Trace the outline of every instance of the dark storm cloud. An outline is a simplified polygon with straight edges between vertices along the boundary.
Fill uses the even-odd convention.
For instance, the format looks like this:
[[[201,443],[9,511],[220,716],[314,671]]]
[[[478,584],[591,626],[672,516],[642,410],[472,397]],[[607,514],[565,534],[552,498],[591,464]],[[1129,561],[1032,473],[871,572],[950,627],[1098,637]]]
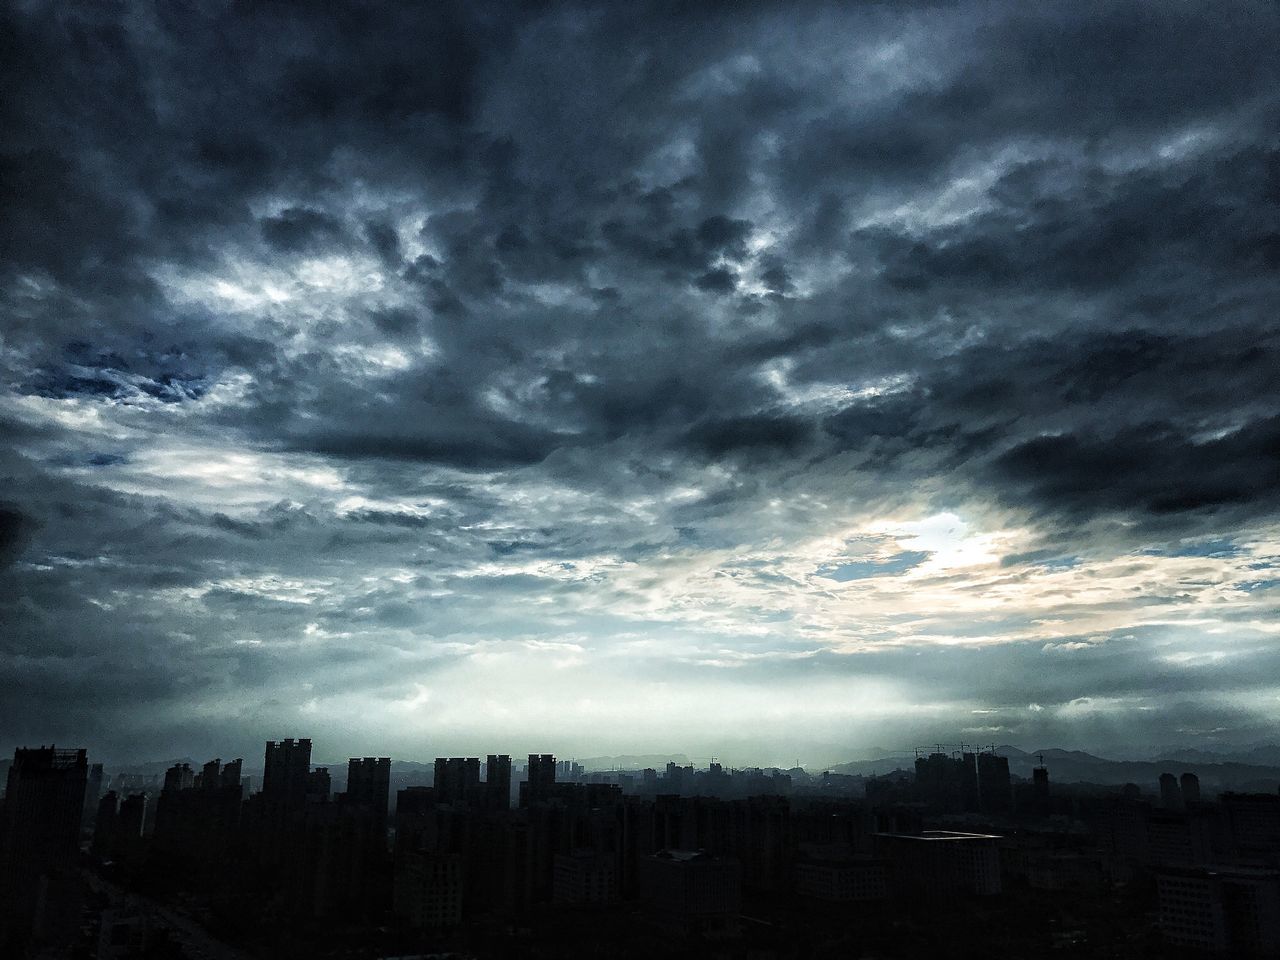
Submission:
[[[480,627],[510,635],[494,605],[551,636],[577,621],[558,604],[637,603],[655,620],[679,615],[640,603],[674,557],[808,540],[856,512],[1002,511],[1031,531],[1002,568],[1011,579],[1066,557],[1136,551],[1194,536],[1256,541],[1277,517],[1280,258],[1280,66],[1275,5],[1255,3],[1030,8],[1002,3],[825,6],[497,4],[149,7],[13,3],[0,14],[0,183],[0,364],[7,386],[0,421],[12,445],[0,469],[0,561],[19,574],[3,593],[12,677],[29,662],[51,704],[125,709],[85,679],[112,659],[95,635],[154,671],[120,667],[118,681],[165,705],[203,689],[215,700],[225,664],[266,703],[296,704],[288,665],[325,660],[295,637],[318,623],[341,675],[372,688],[382,659],[355,674],[348,645],[378,642],[362,625],[439,639]],[[820,558],[826,589],[921,572],[937,551],[904,543],[877,557]],[[964,677],[1037,674],[1038,656],[1001,645],[965,664]],[[1163,672],[1147,691],[1249,688],[1245,673]],[[651,564],[651,577],[593,601],[614,562]],[[361,585],[360,569],[394,572],[414,602]],[[790,612],[743,601],[744,623],[790,623]],[[801,585],[770,559],[748,573],[780,590]],[[1085,697],[1116,693],[1102,678],[1071,664]],[[838,672],[844,654],[823,654],[811,668]],[[680,616],[716,606],[702,597],[680,605]],[[540,613],[526,595],[542,592],[557,613]],[[600,635],[638,629],[621,614]],[[1151,651],[1133,647],[1132,676]],[[960,635],[952,622],[919,631]],[[1037,693],[1066,704],[1070,689]]]

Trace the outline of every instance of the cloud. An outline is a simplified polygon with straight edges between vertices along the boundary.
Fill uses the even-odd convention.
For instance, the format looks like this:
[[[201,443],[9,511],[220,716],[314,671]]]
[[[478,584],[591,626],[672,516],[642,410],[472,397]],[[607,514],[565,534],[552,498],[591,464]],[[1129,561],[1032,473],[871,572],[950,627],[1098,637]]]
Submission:
[[[611,744],[582,744],[589,753],[649,750],[663,737],[735,738],[761,697],[779,704],[778,734],[825,746],[932,736],[980,715],[1014,736],[1086,746],[1167,735],[1152,716],[1192,733],[1225,724],[1250,731],[1267,712],[1276,534],[1278,207],[1276,11],[1262,4],[1033,9],[1006,3],[828,7],[526,4],[145,10],[30,3],[0,13],[6,209],[0,228],[0,429],[0,561],[5,562],[3,670],[31,691],[0,713],[0,732],[142,750],[139,730],[242,743],[309,724],[356,750],[414,745],[439,720],[476,750],[539,728],[571,749],[584,724]],[[598,723],[582,690],[616,691]]]

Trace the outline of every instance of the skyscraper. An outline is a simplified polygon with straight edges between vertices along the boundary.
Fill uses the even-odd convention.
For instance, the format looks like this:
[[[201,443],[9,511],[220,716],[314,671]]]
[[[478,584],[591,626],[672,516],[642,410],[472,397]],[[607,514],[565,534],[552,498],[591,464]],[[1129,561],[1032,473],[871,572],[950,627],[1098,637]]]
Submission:
[[[1166,809],[1173,810],[1182,810],[1182,793],[1177,779],[1172,773],[1166,772],[1159,776],[1159,786],[1162,806]]]
[[[101,762],[90,765],[85,794],[81,825],[83,831],[94,822],[98,803],[103,791],[104,771]]]
[[[224,765],[221,774],[221,785],[224,787],[239,787],[242,783],[242,766],[243,762],[242,758],[238,758]]]
[[[262,791],[263,799],[269,803],[299,808],[305,806],[312,745],[310,739],[285,739],[279,742],[273,741],[266,742]]]
[[[993,752],[980,752],[977,757],[978,777],[978,785],[981,807],[984,812],[1006,812],[1010,806],[1011,796],[1011,780],[1008,759]]]
[[[556,764],[555,757],[549,754],[539,755],[531,753],[528,757],[527,776],[527,786],[524,796],[525,802],[534,802],[545,799],[553,793],[556,780]]]
[[[509,755],[488,755],[486,766],[486,779],[484,791],[485,804],[490,810],[505,810],[510,806],[511,788],[511,759]]]
[[[78,857],[79,831],[88,776],[87,756],[85,749],[60,749],[49,747],[16,749],[8,775],[4,812],[3,830],[0,834],[0,858],[6,877],[25,882],[52,869],[76,867]]]
[[[434,787],[439,801],[446,803],[460,803],[473,800],[479,795],[479,758],[445,757],[435,759],[434,772]]]
[[[79,852],[79,838],[88,772],[86,750],[49,747],[17,749],[9,771],[0,834],[0,952],[10,950],[15,956],[29,937],[67,907],[63,897],[63,880],[75,871]]]
[[[1180,778],[1180,789],[1182,800],[1184,804],[1199,802],[1201,797],[1199,780],[1196,774],[1189,772],[1184,772]]]
[[[386,844],[391,759],[382,757],[349,758],[346,798],[347,802],[368,807],[373,817],[374,834],[382,844]]]

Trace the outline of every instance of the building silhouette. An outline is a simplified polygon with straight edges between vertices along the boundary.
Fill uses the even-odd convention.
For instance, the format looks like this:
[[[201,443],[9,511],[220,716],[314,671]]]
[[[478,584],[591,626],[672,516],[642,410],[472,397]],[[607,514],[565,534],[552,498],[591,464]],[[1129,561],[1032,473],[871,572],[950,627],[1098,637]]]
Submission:
[[[742,874],[740,864],[729,858],[715,856],[703,851],[663,850],[642,859],[639,872],[640,891],[658,923],[670,932],[683,936],[712,940],[730,937],[737,933],[741,908]]]
[[[484,791],[486,808],[493,810],[505,810],[510,807],[511,797],[511,759],[509,755],[488,755],[486,763],[486,777]]]
[[[549,754],[529,754],[528,758],[526,779],[521,788],[521,806],[549,799],[555,791],[556,779],[556,761],[554,756]]]
[[[49,747],[16,749],[9,771],[0,826],[0,946],[10,951],[1,955],[16,955],[30,939],[38,940],[68,919],[66,913],[71,909],[71,881],[78,863],[80,833],[88,774],[86,750]]]
[[[268,741],[265,748],[263,780],[261,794],[269,804],[277,804],[296,809],[304,806],[306,801],[312,744],[310,739],[285,739],[281,741]]]
[[[931,830],[913,834],[878,834],[873,838],[875,855],[888,863],[892,888],[897,895],[907,897],[948,897],[962,894],[988,896],[1000,893],[1002,888],[997,836],[949,831]]]
[[[1201,796],[1199,779],[1194,773],[1184,772],[1179,779],[1181,798],[1184,805],[1200,802]]]
[[[445,758],[435,758],[434,771],[434,784],[437,798],[443,803],[467,803],[478,799],[480,791],[480,762],[478,758],[465,758],[459,757]]]
[[[1160,775],[1159,780],[1160,797],[1162,806],[1168,810],[1180,810],[1183,806],[1183,799],[1178,780],[1172,773],[1165,772]]]

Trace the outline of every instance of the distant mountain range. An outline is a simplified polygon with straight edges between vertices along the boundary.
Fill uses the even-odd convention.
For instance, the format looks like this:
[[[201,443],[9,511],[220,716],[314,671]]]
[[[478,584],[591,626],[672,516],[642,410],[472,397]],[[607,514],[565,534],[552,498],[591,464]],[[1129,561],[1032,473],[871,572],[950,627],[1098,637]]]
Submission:
[[[996,752],[1008,758],[1012,775],[1029,779],[1041,755],[1054,783],[1082,782],[1113,786],[1130,782],[1154,791],[1161,773],[1195,772],[1207,793],[1227,789],[1275,792],[1280,784],[1280,743],[1262,743],[1240,748],[1216,750],[1188,747],[1163,747],[1147,760],[1112,760],[1081,751],[1052,748],[1029,752],[1010,745],[997,746]],[[897,770],[914,771],[912,756],[874,750],[863,751],[864,759],[852,760],[829,768],[832,772],[864,776],[884,776]],[[649,766],[661,771],[669,760],[683,766],[692,762],[685,753],[586,757],[576,759],[588,770],[639,770]],[[432,763],[392,759],[393,788],[431,781]],[[186,758],[118,765],[108,764],[108,775],[129,774],[160,777],[173,763],[188,763],[196,771],[200,763]],[[327,762],[315,759],[313,766],[329,766],[336,791],[345,785],[346,759]],[[0,757],[0,788],[4,781],[12,760]],[[246,775],[261,776],[261,767],[245,765]],[[522,758],[513,757],[518,766]]]
[[[1147,789],[1155,789],[1161,773],[1195,773],[1206,792],[1230,789],[1275,792],[1280,782],[1280,745],[1264,744],[1241,751],[1220,754],[1202,750],[1168,750],[1151,760],[1110,760],[1081,751],[1052,748],[1029,752],[1010,745],[996,746],[996,753],[1008,758],[1012,775],[1029,779],[1041,756],[1053,783],[1087,782],[1105,785],[1118,785],[1131,782]],[[898,756],[873,760],[851,761],[832,768],[832,772],[866,776],[881,776],[897,770],[914,770],[914,760],[909,757]]]

